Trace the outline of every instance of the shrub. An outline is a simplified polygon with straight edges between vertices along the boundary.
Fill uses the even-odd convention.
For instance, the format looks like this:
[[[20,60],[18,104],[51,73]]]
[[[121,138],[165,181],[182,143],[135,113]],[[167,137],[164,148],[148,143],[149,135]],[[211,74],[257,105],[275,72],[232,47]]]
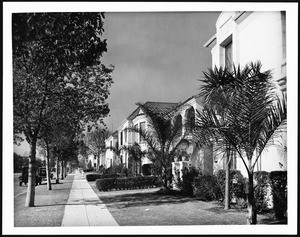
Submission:
[[[151,164],[146,164],[142,165],[142,173],[144,176],[151,175]]]
[[[256,183],[254,191],[254,198],[255,196],[257,212],[260,213],[268,210],[268,204],[269,198],[268,196],[270,185],[269,173],[265,171],[256,171],[258,172],[254,172],[254,180]]]
[[[84,167],[83,172],[93,172],[95,170],[92,168],[85,168]]]
[[[275,213],[275,217],[280,220],[285,218],[286,217],[287,207],[287,171],[274,171],[270,172],[269,177],[271,181],[273,200],[273,206]]]
[[[120,190],[142,188],[146,188],[157,187],[161,185],[161,184],[160,180],[158,176],[138,176],[136,177],[116,177],[112,178],[96,179],[96,186],[99,190],[99,191]]]
[[[125,164],[121,163],[121,164],[114,166],[112,166],[108,168],[104,171],[104,174],[113,175],[122,174],[126,176],[128,175],[128,172],[126,166],[125,168]]]
[[[95,183],[97,188],[98,188],[99,191],[108,191],[113,189],[116,178],[106,178],[104,179],[96,179]]]
[[[124,174],[105,174],[93,173],[91,174],[87,174],[86,176],[86,180],[90,182],[91,181],[95,181],[97,179],[112,178],[116,178],[124,176]]]
[[[179,189],[180,189],[182,193],[186,195],[191,196],[193,195],[193,186],[192,186],[195,176],[196,178],[199,174],[199,170],[198,170],[194,167],[190,167],[189,169],[185,167],[182,171],[182,176],[181,180],[178,176],[177,185]]]
[[[161,175],[162,171],[162,169],[159,165],[155,163],[150,163],[152,164],[148,164],[150,165],[150,169],[151,175],[157,175],[157,176]]]
[[[205,201],[219,200],[222,196],[221,190],[218,184],[217,179],[215,176],[211,175],[200,175],[194,179],[193,186],[193,195],[198,198]]]
[[[239,170],[230,170],[230,187],[229,185],[230,193],[230,200],[234,199],[232,198],[241,199],[246,199],[245,188],[245,179]],[[222,199],[224,199],[225,195],[225,189],[226,171],[224,170],[219,170],[217,173],[217,178],[218,184],[220,187],[222,194]]]

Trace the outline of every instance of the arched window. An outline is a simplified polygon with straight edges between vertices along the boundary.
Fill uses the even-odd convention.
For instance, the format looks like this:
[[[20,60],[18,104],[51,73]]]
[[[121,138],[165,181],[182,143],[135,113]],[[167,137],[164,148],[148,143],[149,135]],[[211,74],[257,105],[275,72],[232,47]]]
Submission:
[[[194,130],[195,126],[195,112],[193,107],[191,107],[191,108],[187,110],[187,114],[186,118],[188,119],[186,119],[188,131],[191,132]]]
[[[174,127],[175,130],[178,130],[178,133],[181,134],[182,132],[182,117],[181,115],[177,115],[175,118]]]

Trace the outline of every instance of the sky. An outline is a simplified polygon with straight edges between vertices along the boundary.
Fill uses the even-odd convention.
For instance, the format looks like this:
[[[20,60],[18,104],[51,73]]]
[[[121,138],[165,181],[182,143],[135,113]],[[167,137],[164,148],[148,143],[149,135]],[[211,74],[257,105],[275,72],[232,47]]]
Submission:
[[[109,130],[116,130],[120,126],[122,121],[127,117],[135,110],[137,102],[155,101],[156,102],[176,102],[183,101],[192,96],[197,94],[201,83],[197,80],[202,77],[204,71],[211,66],[211,51],[203,46],[215,33],[215,24],[220,12],[108,12],[105,13],[103,38],[107,39],[107,52],[103,54],[102,63],[106,65],[114,64],[113,82],[108,100],[110,111],[109,116],[104,120]],[[28,156],[30,148],[27,142],[23,142],[21,146],[14,146],[14,151],[21,155]]]
[[[211,51],[203,46],[215,33],[215,24],[220,12],[120,12],[114,13],[110,12],[105,14],[104,27],[105,31],[103,37],[107,39],[107,53],[103,55],[102,62],[106,65],[111,64],[115,66],[115,70],[113,74],[113,79],[114,83],[111,88],[111,93],[108,99],[110,110],[110,115],[104,120],[110,130],[115,130],[120,126],[122,121],[132,113],[136,107],[137,102],[155,101],[158,102],[176,102],[183,101],[193,95],[197,94],[201,83],[197,80],[202,77],[204,71],[211,66]]]

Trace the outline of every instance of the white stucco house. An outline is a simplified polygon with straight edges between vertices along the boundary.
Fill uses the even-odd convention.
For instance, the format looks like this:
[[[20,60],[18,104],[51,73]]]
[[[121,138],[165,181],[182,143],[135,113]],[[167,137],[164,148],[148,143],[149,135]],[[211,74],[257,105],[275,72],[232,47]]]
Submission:
[[[222,12],[216,22],[216,33],[203,45],[211,50],[212,60],[212,67],[226,67],[231,68],[233,64],[243,66],[250,62],[255,62],[259,60],[262,64],[262,70],[272,70],[273,79],[277,86],[279,96],[281,91],[286,94],[286,68],[287,64],[286,55],[286,15],[284,11],[268,12],[260,11],[255,12],[241,11],[234,12]],[[280,170],[286,170],[287,165],[283,150],[275,147],[269,147],[262,155],[261,159],[258,161],[256,169],[265,171]],[[236,159],[236,167],[246,176],[246,171],[240,159]],[[286,145],[286,133],[282,133],[283,138],[276,141]]]
[[[105,141],[105,145],[106,149],[105,154],[105,163],[104,167],[107,168],[111,167],[116,161],[116,156],[111,148],[116,146],[116,145],[118,141],[118,131],[114,131],[111,136],[108,137]]]
[[[138,143],[142,151],[147,150],[147,146],[145,141],[143,139],[138,133],[128,130],[128,128],[134,127],[137,129],[147,130],[149,126],[148,125],[148,119],[139,105],[126,119],[124,119],[118,129],[118,141],[120,146],[127,146],[125,147],[131,146],[135,143]],[[149,101],[145,103],[146,106],[150,106],[160,110],[168,110],[177,105],[177,103],[155,102],[149,102]],[[125,150],[121,150],[121,157],[122,161],[128,169],[129,159],[129,153]],[[141,165],[152,163],[146,156],[141,159]],[[138,168],[138,172],[141,172],[140,168]]]
[[[99,160],[98,160],[96,155],[92,154],[89,154],[86,160],[86,164],[87,166],[89,162],[91,162],[93,169],[96,170],[101,166],[106,167],[106,163],[105,163],[106,161],[105,152],[104,152],[100,154]]]

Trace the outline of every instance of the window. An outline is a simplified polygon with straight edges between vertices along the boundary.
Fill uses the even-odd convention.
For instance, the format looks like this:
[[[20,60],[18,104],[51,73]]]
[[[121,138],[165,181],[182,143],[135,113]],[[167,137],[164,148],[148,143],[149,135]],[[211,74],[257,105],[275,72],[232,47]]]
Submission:
[[[138,139],[139,134],[140,133],[136,132],[134,134],[134,140],[137,144],[139,140]],[[138,129],[138,125],[137,123],[134,127],[137,132]]]
[[[182,117],[183,116],[179,115],[175,118],[174,128],[175,126],[174,130],[175,129],[178,133],[179,134],[181,135],[182,131]]]
[[[123,143],[123,131],[121,131],[120,134],[120,144],[122,147]]]
[[[189,127],[189,132],[193,132],[193,131],[195,127],[195,113],[194,108],[190,108],[188,111],[187,116],[187,120]]]
[[[225,67],[228,69],[232,69],[233,64],[232,55],[232,41],[230,42],[224,47],[225,49]]]
[[[112,141],[110,141],[110,149],[112,149]]]
[[[146,125],[146,123],[145,122],[141,122],[140,125],[140,130],[145,131]],[[144,140],[142,136],[140,136],[140,142],[143,142]]]
[[[127,130],[125,128],[124,133],[125,144],[127,141]]]

